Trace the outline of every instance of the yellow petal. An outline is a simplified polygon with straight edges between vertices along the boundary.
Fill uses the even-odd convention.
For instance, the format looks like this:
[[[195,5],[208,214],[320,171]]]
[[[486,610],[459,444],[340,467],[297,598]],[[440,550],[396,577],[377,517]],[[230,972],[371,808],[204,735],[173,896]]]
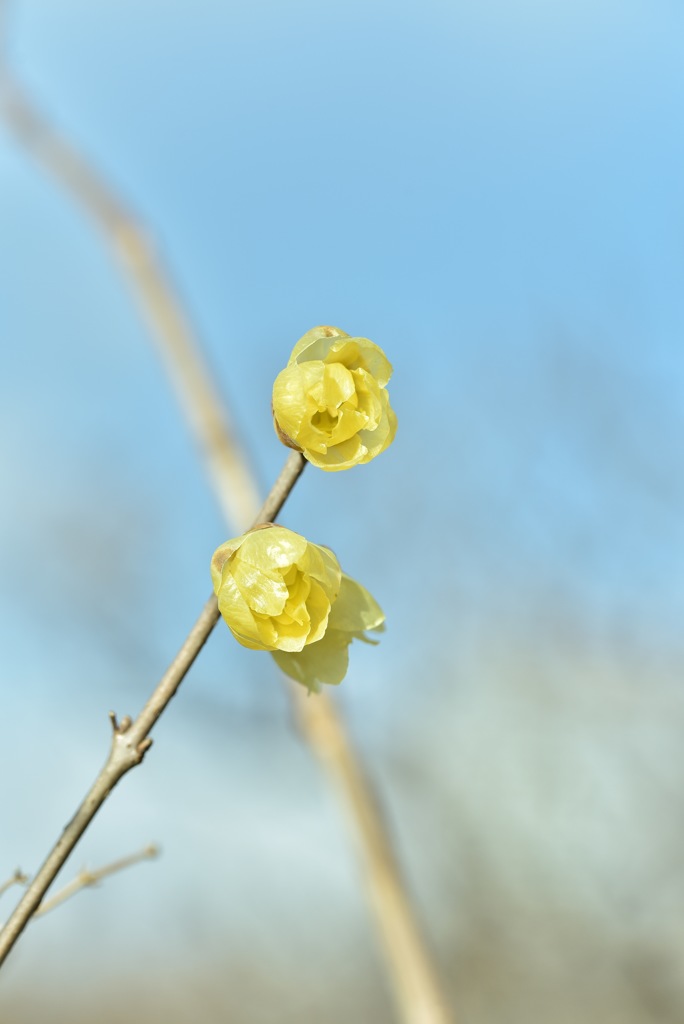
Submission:
[[[327,339],[344,338],[348,337],[347,333],[337,328],[329,326],[319,326],[312,329],[299,339],[292,352],[289,360],[289,364],[300,361],[301,357],[310,358],[304,354],[309,350],[311,346],[319,342]]]
[[[329,629],[320,641],[306,646],[299,653],[271,652],[274,659],[281,670],[288,676],[315,692],[319,690],[321,684],[337,685],[344,679],[348,666],[348,652],[349,636]]]
[[[368,456],[362,460],[366,463],[386,449],[393,442],[397,429],[397,418],[390,406],[387,392],[381,392],[384,408],[377,427],[374,431],[364,430],[359,431],[359,440],[367,448]]]
[[[244,599],[231,574],[226,572],[218,591],[218,606],[221,614],[229,627],[236,637],[243,645],[248,646],[244,641],[248,640],[250,646],[255,646],[260,649],[269,649],[262,643],[257,621],[247,603]]]
[[[229,564],[229,571],[241,594],[252,611],[269,616],[279,615],[285,607],[288,597],[288,588],[277,570],[266,572],[243,559],[236,558]]]
[[[306,550],[296,563],[301,571],[319,581],[331,600],[335,598],[339,591],[342,572],[338,560],[330,549],[320,545],[309,543]]]
[[[316,347],[312,345],[310,358],[321,358],[326,362],[339,361],[350,370],[363,369],[372,375],[381,387],[385,387],[392,375],[393,368],[382,349],[368,339],[359,337],[344,339],[333,339],[326,355],[319,355]]]
[[[355,436],[339,444],[328,447],[325,454],[304,451],[305,457],[314,465],[324,470],[333,472],[349,468],[363,461],[368,461],[365,457],[369,451],[360,439],[359,434]]]
[[[239,550],[239,559],[246,562],[267,574],[276,569],[288,568],[304,555],[309,542],[302,536],[281,526],[273,526],[266,529],[257,529],[247,533]]]
[[[332,607],[329,619],[329,629],[357,633],[370,629],[375,629],[383,623],[385,618],[381,608],[369,592],[360,584],[343,573],[339,595]]]

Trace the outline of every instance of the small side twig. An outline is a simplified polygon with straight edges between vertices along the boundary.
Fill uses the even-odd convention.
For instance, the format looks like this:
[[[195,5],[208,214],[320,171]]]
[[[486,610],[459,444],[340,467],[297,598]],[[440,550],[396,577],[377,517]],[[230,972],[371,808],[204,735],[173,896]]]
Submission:
[[[141,763],[152,742],[148,734],[173,697],[219,619],[217,598],[212,594],[181,648],[135,721],[126,716],[119,724],[114,713],[109,713],[113,732],[109,757],[90,790],[28,887],[26,892],[0,933],[0,966],[2,964],[39,906],[49,887],[111,791],[129,770]],[[292,451],[254,524],[273,521],[304,468],[306,460],[298,453]]]
[[[14,885],[18,884],[20,885],[24,885],[29,881],[29,876],[25,875],[20,869],[17,869],[12,876],[2,883],[0,883],[0,896],[1,896]]]
[[[154,844],[149,844],[140,851],[118,859],[92,871],[84,869],[70,882],[49,899],[44,900],[33,916],[35,918],[45,915],[83,889],[97,885],[102,879],[148,859],[155,859],[159,854],[159,847]]]

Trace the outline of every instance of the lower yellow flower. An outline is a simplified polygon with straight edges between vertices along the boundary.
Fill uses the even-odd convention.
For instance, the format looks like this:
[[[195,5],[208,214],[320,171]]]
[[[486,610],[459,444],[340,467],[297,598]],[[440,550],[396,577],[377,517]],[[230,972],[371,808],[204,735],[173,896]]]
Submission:
[[[263,526],[220,546],[212,557],[211,574],[220,612],[238,642],[252,649],[270,651],[283,672],[312,690],[318,690],[320,683],[338,684],[345,677],[348,661],[348,646],[354,638],[365,640],[364,631],[382,629],[384,614],[367,590],[343,573],[333,552],[279,526]]]

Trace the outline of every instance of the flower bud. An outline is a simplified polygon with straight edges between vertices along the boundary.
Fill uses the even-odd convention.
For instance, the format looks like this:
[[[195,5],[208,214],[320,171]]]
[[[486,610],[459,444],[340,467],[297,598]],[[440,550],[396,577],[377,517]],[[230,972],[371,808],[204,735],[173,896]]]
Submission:
[[[283,672],[312,690],[318,690],[320,683],[339,683],[347,672],[348,646],[355,637],[366,641],[364,630],[381,628],[385,615],[365,588],[342,573],[335,555],[327,548],[311,543],[301,536],[280,526],[269,526],[255,529],[220,546],[212,557],[211,574],[220,612],[238,642],[251,649],[270,651]]]
[[[385,389],[393,370],[383,351],[366,338],[352,337],[334,327],[322,326],[308,331],[295,346],[287,366],[278,376],[274,384],[272,401],[275,430],[284,444],[300,450],[308,461],[327,471],[337,471],[368,462],[387,448],[395,437],[397,421]]]

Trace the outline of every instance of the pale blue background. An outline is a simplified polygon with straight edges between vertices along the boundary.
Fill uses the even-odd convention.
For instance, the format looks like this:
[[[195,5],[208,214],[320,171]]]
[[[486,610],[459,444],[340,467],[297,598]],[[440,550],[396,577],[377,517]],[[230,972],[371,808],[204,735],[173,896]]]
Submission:
[[[24,1],[9,8],[6,28],[9,63],[38,105],[124,196],[152,230],[192,315],[264,490],[284,459],[268,417],[271,384],[299,336],[316,323],[331,323],[380,343],[396,367],[390,390],[401,423],[395,445],[372,465],[344,475],[306,472],[281,521],[336,549],[345,568],[368,585],[388,613],[381,647],[356,649],[340,697],[390,804],[404,859],[453,996],[471,1007],[458,971],[484,910],[468,903],[473,885],[466,845],[505,923],[513,916],[507,898],[563,919],[554,899],[579,916],[577,949],[596,941],[595,956],[610,964],[606,999],[619,999],[623,952],[639,939],[668,978],[678,944],[668,938],[684,910],[684,885],[679,865],[682,725],[684,272],[684,10],[675,3],[259,3]],[[75,203],[1,131],[0,136],[0,378],[2,711],[0,875],[36,866],[104,756],[107,709],[136,712],[209,592],[208,558],[226,534],[130,293],[100,236]],[[235,936],[246,961],[296,979],[299,964],[287,938],[295,929],[324,991],[358,992],[361,1018],[390,1013],[343,824],[317,772],[290,733],[287,707],[267,658],[244,652],[218,631],[156,734],[157,746],[145,769],[125,781],[81,849],[90,864],[157,838],[166,855],[37,923],[7,968],[14,993],[59,950],[114,975],[146,956],[206,963]],[[572,1019],[606,1019],[599,997],[578,1009],[573,979],[579,971],[562,935],[558,988],[543,1011],[524,1000],[540,975],[531,949],[528,980],[501,986],[508,1005],[472,1020],[520,1019],[561,1020],[558,992]],[[297,1019],[321,1019],[315,996],[301,1004],[285,985],[285,1003]],[[339,976],[340,943],[366,959],[351,981]],[[136,901],[137,939],[117,923],[116,900]],[[329,901],[336,924],[317,930],[315,908]],[[270,1020],[266,1001],[235,1020]]]

